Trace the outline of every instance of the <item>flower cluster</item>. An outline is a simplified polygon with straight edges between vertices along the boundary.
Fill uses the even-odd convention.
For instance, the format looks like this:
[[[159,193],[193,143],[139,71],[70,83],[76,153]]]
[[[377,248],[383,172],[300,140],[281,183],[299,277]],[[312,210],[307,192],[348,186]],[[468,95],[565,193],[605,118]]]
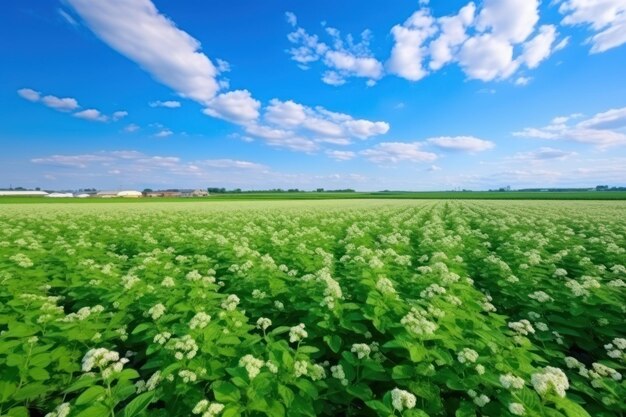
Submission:
[[[479,407],[483,407],[491,401],[489,397],[487,395],[483,394],[478,395],[475,390],[468,390],[468,395],[472,398],[474,403]]]
[[[122,371],[124,365],[130,361],[126,358],[120,358],[119,353],[114,351],[111,351],[105,348],[95,348],[88,351],[83,358],[82,363],[82,368],[83,372],[89,372],[96,367],[101,370],[103,379],[107,379],[114,374]]]
[[[294,343],[302,341],[302,340],[308,336],[308,334],[303,323],[301,323],[298,325],[290,328],[289,335],[290,343]]]
[[[523,379],[509,373],[504,375],[500,375],[499,380],[501,384],[505,389],[510,390],[518,390],[523,388],[525,383]]]
[[[392,404],[393,408],[398,411],[402,412],[404,410],[413,409],[416,404],[416,397],[411,393],[407,391],[398,388],[394,388],[391,392]]]
[[[224,310],[229,311],[234,311],[237,307],[240,301],[239,297],[233,294],[230,294],[221,304],[221,306]]]
[[[554,392],[561,397],[565,397],[566,391],[569,387],[569,382],[566,375],[561,369],[549,366],[544,368],[541,372],[534,373],[531,377],[531,382],[534,389],[542,396],[546,396],[549,392]]]
[[[262,317],[258,319],[256,323],[258,329],[260,329],[264,331],[268,329],[272,324],[272,321],[268,318]]]
[[[152,319],[156,321],[164,315],[166,311],[166,307],[163,304],[159,303],[149,309],[147,313],[148,316],[151,316]]]
[[[198,347],[194,339],[189,335],[185,335],[182,337],[177,339],[173,339],[173,343],[168,346],[168,349],[175,351],[175,357],[177,360],[181,360],[185,358],[192,359],[197,355]]]
[[[45,417],[67,417],[69,414],[71,410],[70,403],[63,403],[61,404],[55,408],[55,410],[51,412],[46,414]]]
[[[194,317],[190,320],[189,325],[190,329],[204,329],[209,323],[212,317],[204,312],[199,312],[194,315]]]
[[[351,352],[356,354],[359,360],[369,356],[371,352],[371,349],[369,345],[362,343],[358,343],[360,344],[353,344],[351,348]]]
[[[535,333],[535,330],[529,321],[525,319],[523,319],[517,322],[512,322],[508,323],[508,327],[513,330],[519,334],[524,336]]]
[[[436,323],[427,319],[425,313],[418,309],[414,307],[412,307],[409,313],[401,319],[401,324],[405,326],[407,330],[415,335],[431,335],[436,331],[438,327]]]
[[[216,402],[212,403],[205,399],[199,401],[192,410],[192,414],[201,414],[201,417],[214,417],[220,414],[224,410],[224,405]]]
[[[475,350],[468,348],[464,348],[458,353],[457,358],[460,363],[475,363],[479,357],[479,355]]]
[[[250,354],[243,356],[239,361],[239,366],[245,368],[248,374],[248,377],[252,380],[259,374],[261,369],[265,364],[263,360],[256,358]]]
[[[331,373],[332,377],[337,379],[340,380],[341,384],[345,386],[347,386],[349,381],[346,378],[345,372],[344,371],[342,365],[338,364],[338,365],[331,366]]]

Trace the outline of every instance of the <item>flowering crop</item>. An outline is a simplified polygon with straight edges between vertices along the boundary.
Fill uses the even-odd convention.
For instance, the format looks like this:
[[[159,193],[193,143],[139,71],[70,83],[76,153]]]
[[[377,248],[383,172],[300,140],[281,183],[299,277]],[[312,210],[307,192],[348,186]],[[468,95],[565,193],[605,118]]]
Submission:
[[[626,204],[619,202],[385,201],[184,204],[10,205],[0,209],[0,416],[96,417],[199,416],[205,417],[406,416],[447,416],[612,417],[626,414],[626,330]]]

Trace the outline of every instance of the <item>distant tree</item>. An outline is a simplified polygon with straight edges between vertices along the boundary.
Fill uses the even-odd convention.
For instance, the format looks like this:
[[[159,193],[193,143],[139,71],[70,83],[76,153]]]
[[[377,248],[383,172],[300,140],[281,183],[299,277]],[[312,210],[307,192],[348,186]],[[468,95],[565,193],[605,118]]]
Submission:
[[[609,190],[609,186],[607,185],[599,185],[597,186],[596,187],[596,191],[605,191]]]
[[[144,194],[151,193],[154,191],[150,188],[145,188],[143,191]]]
[[[324,188],[318,188],[317,187],[316,192],[324,192]]]

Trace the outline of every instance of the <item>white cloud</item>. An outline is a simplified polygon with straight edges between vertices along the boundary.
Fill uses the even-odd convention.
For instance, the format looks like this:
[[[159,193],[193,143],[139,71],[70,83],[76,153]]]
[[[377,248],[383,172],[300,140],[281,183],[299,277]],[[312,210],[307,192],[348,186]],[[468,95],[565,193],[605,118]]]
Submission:
[[[356,155],[355,152],[349,151],[329,150],[325,153],[331,158],[340,161],[344,161],[353,159]]]
[[[536,24],[539,20],[539,0],[485,0],[477,20],[477,29],[482,32],[489,30],[495,37],[517,44],[526,40],[532,33]]]
[[[253,170],[266,169],[267,166],[260,164],[247,161],[230,159],[215,159],[213,160],[206,160],[195,163],[197,164],[207,166],[209,167],[226,169],[233,168],[249,170]]]
[[[291,59],[297,62],[302,69],[308,69],[311,63],[322,60],[323,64],[328,68],[322,76],[322,81],[327,84],[335,86],[345,84],[346,78],[355,77],[368,78],[367,85],[371,86],[383,76],[384,70],[382,63],[374,58],[369,48],[371,33],[368,29],[361,33],[361,40],[356,44],[350,34],[344,39],[338,29],[326,27],[326,32],[332,41],[330,46],[320,41],[318,36],[307,33],[305,29],[297,26],[297,20],[293,12],[286,15],[289,23],[297,29],[287,35],[287,39],[295,46],[286,51],[291,55]]]
[[[248,90],[236,90],[229,92],[220,94],[208,102],[204,112],[205,114],[235,123],[244,125],[252,122],[259,118],[259,110],[261,103],[253,98]]]
[[[93,109],[87,109],[82,111],[74,113],[74,116],[85,120],[94,121],[104,122],[108,121],[109,118],[101,113],[99,110]]]
[[[164,129],[159,130],[154,136],[158,138],[164,138],[173,135],[173,131],[169,130],[171,129],[164,128]]]
[[[66,0],[95,34],[111,47],[138,64],[147,71],[156,79],[174,90],[180,95],[205,104],[214,97],[219,88],[216,78],[219,72],[209,58],[200,51],[200,43],[184,31],[178,29],[174,23],[159,12],[150,0]]]
[[[513,60],[513,47],[507,40],[499,38],[490,34],[485,34],[470,38],[463,44],[458,57],[459,63],[469,78],[485,81],[489,81],[499,78],[507,78],[517,69],[517,65]]]
[[[390,127],[388,123],[384,122],[374,122],[367,120],[359,119],[361,120],[349,120],[344,123],[344,125],[349,133],[353,136],[363,139],[373,136],[387,133]]]
[[[49,107],[59,111],[66,112],[74,110],[79,107],[77,100],[73,98],[61,98],[51,95],[47,95],[41,98],[41,102],[45,105]]]
[[[527,77],[521,76],[517,78],[514,83],[518,86],[525,86],[529,84],[532,79],[531,77]]]
[[[493,142],[470,136],[457,136],[453,137],[445,136],[437,137],[427,139],[427,142],[432,145],[444,150],[461,151],[471,153],[482,152],[493,148],[496,146]]]
[[[32,89],[28,88],[23,88],[17,91],[20,96],[25,99],[32,102],[36,102],[40,100],[41,96],[42,95],[38,92]]]
[[[433,153],[422,151],[422,143],[418,142],[382,142],[369,149],[363,150],[359,154],[372,162],[379,164],[406,162],[413,162],[417,163],[426,162],[431,162],[437,159],[437,155]]]
[[[555,42],[557,34],[555,26],[551,25],[544,25],[539,28],[539,33],[527,42],[523,44],[523,52],[519,59],[529,68],[534,69],[535,68],[550,55],[553,49],[553,43]]]
[[[137,125],[135,124],[130,123],[132,124],[127,125],[123,130],[128,133],[132,133],[137,131],[141,128]]]
[[[59,15],[68,23],[73,26],[77,26],[78,24],[74,18],[71,15],[61,8],[59,8],[58,11]]]
[[[430,15],[428,10],[423,9],[416,12],[401,25],[394,26],[391,30],[395,43],[391,52],[391,56],[387,64],[390,72],[397,75],[412,81],[416,81],[426,76],[428,72],[424,67],[422,61],[428,52],[424,42],[436,32],[434,24],[434,20]]]
[[[161,107],[173,109],[171,108],[177,108],[181,107],[181,103],[179,101],[169,100],[165,101],[161,101],[157,100],[149,103],[149,106],[154,108],[157,107]]]
[[[560,5],[559,10],[564,16],[561,24],[568,25],[581,25],[586,24],[595,33],[587,40],[592,44],[591,53],[600,53],[622,45],[626,42],[626,3],[622,0],[565,0]]]
[[[111,115],[112,120],[117,121],[122,119],[129,115],[127,111],[116,111]]]
[[[551,160],[556,159],[560,160],[568,158],[577,154],[574,152],[566,151],[549,147],[542,147],[537,150],[533,151],[516,153],[513,159],[526,160],[536,161],[543,160]]]
[[[265,109],[264,118],[269,122],[282,127],[295,127],[301,125],[307,118],[305,106],[297,103],[291,100],[285,101],[281,101],[277,99],[272,99],[269,104]]]
[[[285,17],[287,21],[291,26],[296,27],[297,25],[297,18],[295,14],[292,12],[289,11],[285,12]]]
[[[559,140],[565,140],[594,145],[601,148],[622,145],[626,145],[626,133],[623,131],[626,126],[626,107],[622,108],[612,109],[597,114],[589,118],[574,124],[566,124],[572,119],[581,117],[580,113],[569,116],[555,117],[549,125],[539,128],[528,127],[520,131],[513,132],[513,136],[527,137],[540,139]]]
[[[441,27],[441,31],[438,37],[431,42],[429,46],[431,59],[429,66],[431,70],[438,70],[445,64],[451,61],[456,54],[458,48],[467,38],[466,29],[473,23],[476,11],[476,7],[474,3],[470,2],[460,10],[457,15],[449,16],[445,16],[438,19],[438,22]]]

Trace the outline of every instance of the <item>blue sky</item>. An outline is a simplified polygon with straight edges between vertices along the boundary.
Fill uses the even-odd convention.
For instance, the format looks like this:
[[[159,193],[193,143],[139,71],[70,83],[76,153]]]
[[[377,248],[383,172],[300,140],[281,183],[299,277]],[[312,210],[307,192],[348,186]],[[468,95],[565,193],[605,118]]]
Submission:
[[[538,0],[430,1],[295,1],[189,0],[23,0],[5,4],[0,19],[0,98],[0,187],[19,186],[58,189],[93,187],[106,188],[235,187],[253,189],[281,187],[427,190],[469,188],[625,185],[626,168],[626,5],[623,0]]]

